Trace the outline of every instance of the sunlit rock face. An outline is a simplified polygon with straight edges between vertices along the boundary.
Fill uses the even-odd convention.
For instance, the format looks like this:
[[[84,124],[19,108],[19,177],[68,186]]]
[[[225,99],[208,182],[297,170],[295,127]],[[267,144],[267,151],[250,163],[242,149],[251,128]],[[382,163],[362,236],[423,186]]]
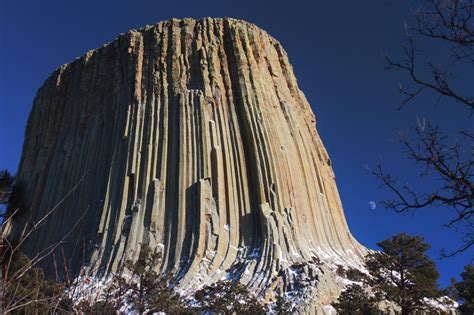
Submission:
[[[26,241],[24,249],[30,256],[64,238],[64,242],[57,248],[56,263],[45,264],[49,272],[63,272],[65,256],[69,272],[77,272],[82,264],[91,272],[102,275],[115,271],[125,259],[137,259],[142,243],[163,251],[163,265],[156,267],[179,273],[179,287],[185,292],[191,292],[202,285],[225,278],[236,278],[269,301],[275,288],[296,292],[308,312],[324,310],[341,288],[334,271],[337,265],[358,266],[365,249],[355,241],[348,230],[329,157],[316,130],[314,113],[298,85],[286,53],[278,41],[254,25],[239,20],[206,18],[201,20],[175,19],[122,34],[115,40],[57,69],[38,91],[28,123],[18,179],[25,197],[22,211],[8,231],[16,236],[26,222],[36,222],[52,209],[53,213],[36,233]]]

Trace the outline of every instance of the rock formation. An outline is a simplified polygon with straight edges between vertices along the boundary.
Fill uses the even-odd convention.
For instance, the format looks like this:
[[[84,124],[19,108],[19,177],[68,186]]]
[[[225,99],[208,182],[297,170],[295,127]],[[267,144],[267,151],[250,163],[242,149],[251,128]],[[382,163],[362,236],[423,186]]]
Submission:
[[[38,91],[28,123],[22,157],[17,179],[24,198],[21,212],[7,231],[13,239],[27,222],[36,222],[53,210],[39,230],[24,245],[25,252],[32,255],[59,241],[70,271],[76,272],[84,264],[91,272],[103,275],[116,270],[124,260],[137,258],[142,243],[163,251],[163,265],[156,268],[178,272],[182,292],[191,292],[203,284],[229,277],[237,279],[268,300],[276,287],[295,292],[309,312],[322,311],[340,291],[334,270],[337,265],[358,266],[365,250],[349,233],[329,157],[316,130],[314,113],[298,85],[286,53],[278,41],[254,25],[239,20],[206,18],[201,20],[175,19],[122,34],[115,40],[57,69]],[[54,264],[45,266],[51,272]]]

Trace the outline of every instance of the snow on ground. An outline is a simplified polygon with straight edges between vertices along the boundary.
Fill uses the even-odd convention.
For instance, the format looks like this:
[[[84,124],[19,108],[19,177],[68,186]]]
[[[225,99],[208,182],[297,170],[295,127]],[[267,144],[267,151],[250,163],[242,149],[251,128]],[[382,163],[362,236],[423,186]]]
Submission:
[[[67,288],[66,295],[78,305],[84,302],[93,302],[103,300],[104,293],[111,284],[112,280],[112,277],[106,278],[92,277],[87,275],[85,276],[78,276],[73,282],[70,288]]]
[[[337,270],[342,267],[346,271],[353,268],[367,274],[367,271],[363,265],[362,260],[354,251],[350,249],[342,252],[334,250],[328,246],[319,246],[310,250],[320,262],[334,273],[339,287],[343,289],[352,284],[358,284],[370,291],[368,287],[361,282],[353,281],[343,276],[337,274]],[[74,280],[73,284],[66,294],[78,304],[87,301],[90,303],[103,300],[106,291],[111,284],[113,277],[102,278],[87,276],[79,276]],[[312,297],[311,286],[308,286],[295,286],[294,290],[284,293],[285,296],[295,307],[303,305]],[[216,252],[208,250],[206,254],[210,258],[204,257],[199,265],[199,271],[195,278],[200,287],[210,283],[204,279],[210,280],[213,277],[205,272],[206,267],[212,260]],[[438,299],[425,299],[426,304],[439,310],[447,312],[455,310],[459,304],[447,297],[443,297]],[[240,247],[234,249],[238,252],[241,259],[249,263],[260,256],[259,252],[260,248],[246,248]],[[282,258],[279,263],[283,263],[291,276],[290,282],[300,282],[300,274],[301,270],[288,265],[287,259]],[[219,269],[213,274],[218,276],[222,280],[235,280],[239,275]],[[325,314],[336,314],[335,310],[330,304],[323,307]],[[133,307],[127,304],[122,311],[129,313],[133,313]],[[179,293],[184,296],[189,294],[186,290],[178,289]],[[263,272],[256,273],[256,277],[265,277]],[[245,267],[241,274],[247,274],[249,269]],[[249,253],[249,249],[253,250]]]
[[[428,305],[442,311],[455,311],[459,305],[460,304],[446,296],[444,296],[437,299],[432,299],[424,298],[424,302]]]
[[[325,305],[324,307],[323,305],[323,310],[325,313],[326,314],[337,314],[337,313],[334,307],[330,305]]]

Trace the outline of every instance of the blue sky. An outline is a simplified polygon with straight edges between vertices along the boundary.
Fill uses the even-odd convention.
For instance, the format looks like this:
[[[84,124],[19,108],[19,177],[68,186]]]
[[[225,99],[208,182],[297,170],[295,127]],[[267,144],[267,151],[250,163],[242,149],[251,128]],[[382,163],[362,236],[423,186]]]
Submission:
[[[459,242],[459,233],[442,227],[449,217],[448,209],[442,207],[426,209],[415,214],[399,215],[379,207],[371,209],[368,202],[383,199],[387,195],[367,172],[364,165],[373,166],[380,160],[401,178],[415,181],[414,166],[401,156],[401,148],[396,142],[398,132],[414,125],[417,117],[425,118],[451,132],[460,126],[469,127],[473,119],[462,106],[446,102],[436,105],[436,100],[429,96],[420,98],[402,111],[393,110],[399,105],[398,82],[404,78],[398,74],[384,69],[383,52],[398,58],[405,36],[404,21],[409,18],[410,9],[418,6],[416,2],[395,0],[335,1],[262,1],[254,0],[224,1],[156,1],[146,0],[122,1],[118,0],[108,1],[91,0],[73,1],[55,0],[39,1],[3,0],[0,5],[0,70],[0,133],[2,137],[0,156],[0,167],[16,171],[19,162],[26,122],[36,91],[53,70],[90,50],[112,40],[120,33],[174,17],[231,17],[243,19],[262,27],[281,42],[287,51],[301,87],[317,116],[317,126],[332,160],[337,182],[351,231],[362,244],[375,249],[375,243],[399,232],[422,235],[433,247],[429,254],[436,260],[442,248],[453,249]],[[441,273],[441,285],[447,285],[451,277],[459,275],[464,265],[472,261],[473,250],[453,258],[436,262]],[[473,74],[468,72],[459,84],[462,89],[472,91]],[[442,55],[437,47],[429,46],[427,53],[438,56]]]

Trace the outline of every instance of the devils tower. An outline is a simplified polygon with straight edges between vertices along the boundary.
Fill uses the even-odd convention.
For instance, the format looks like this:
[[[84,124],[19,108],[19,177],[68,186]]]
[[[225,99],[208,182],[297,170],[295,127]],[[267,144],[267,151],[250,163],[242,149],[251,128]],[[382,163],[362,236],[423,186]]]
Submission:
[[[27,223],[37,222],[50,211],[55,210],[22,248],[30,257],[59,241],[74,273],[84,266],[94,274],[103,275],[113,272],[127,259],[136,259],[143,243],[163,252],[163,264],[156,269],[178,273],[181,292],[191,292],[203,284],[231,277],[238,280],[265,299],[271,299],[271,293],[278,288],[297,292],[308,311],[323,311],[341,289],[334,271],[337,265],[358,266],[365,249],[352,236],[347,226],[329,158],[316,129],[315,117],[296,79],[286,53],[278,41],[253,24],[238,20],[206,18],[201,20],[175,19],[122,34],[117,39],[57,69],[38,90],[28,122],[22,156],[17,178],[24,198],[21,211],[6,231],[13,240]],[[44,267],[52,273],[51,263]]]

